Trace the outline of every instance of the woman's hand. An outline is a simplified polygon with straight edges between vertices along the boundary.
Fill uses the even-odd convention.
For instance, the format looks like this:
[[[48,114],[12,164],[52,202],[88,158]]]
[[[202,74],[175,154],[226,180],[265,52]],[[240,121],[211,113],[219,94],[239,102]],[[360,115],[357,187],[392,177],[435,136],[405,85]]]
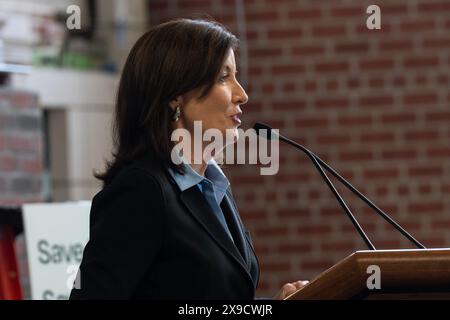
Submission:
[[[303,287],[309,283],[309,281],[297,281],[295,282],[287,283],[282,286],[280,290],[273,298],[275,300],[282,300],[294,292]]]

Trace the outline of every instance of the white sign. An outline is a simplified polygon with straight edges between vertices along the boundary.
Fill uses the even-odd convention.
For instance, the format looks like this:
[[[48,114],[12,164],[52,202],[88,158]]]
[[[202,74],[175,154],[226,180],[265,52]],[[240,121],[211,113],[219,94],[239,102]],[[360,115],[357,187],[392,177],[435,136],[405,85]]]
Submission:
[[[23,215],[31,289],[31,299],[43,300],[68,299],[80,263],[82,258],[83,250],[89,238],[89,222],[90,202],[72,202],[68,203],[27,204],[23,206]]]

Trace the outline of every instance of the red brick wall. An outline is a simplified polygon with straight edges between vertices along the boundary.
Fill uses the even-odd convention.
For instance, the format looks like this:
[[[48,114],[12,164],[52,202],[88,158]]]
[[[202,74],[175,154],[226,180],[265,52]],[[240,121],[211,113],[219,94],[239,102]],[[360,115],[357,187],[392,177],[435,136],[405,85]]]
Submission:
[[[0,206],[17,206],[25,202],[42,201],[43,199],[42,189],[43,159],[42,141],[43,137],[41,118],[41,113],[38,107],[36,95],[29,92],[4,88],[0,88]]]
[[[382,30],[366,30],[366,9],[373,1],[248,0],[244,2],[249,83],[246,87],[250,102],[244,106],[243,129],[251,127],[255,121],[262,121],[279,128],[282,133],[309,147],[334,167],[410,231],[428,247],[450,246],[450,100],[449,87],[450,65],[450,0],[376,1],[381,8]],[[281,145],[281,167],[278,175],[261,177],[257,166],[229,166],[226,171],[231,180],[241,214],[252,234],[262,269],[262,276],[258,295],[273,295],[283,282],[299,279],[310,279],[354,251],[365,248],[351,224],[307,158],[288,146]],[[176,17],[197,17],[205,13],[224,23],[239,37],[235,0],[190,0],[168,1],[150,1],[150,21],[152,25]],[[410,244],[353,196],[343,190],[345,197],[377,248],[411,248]]]

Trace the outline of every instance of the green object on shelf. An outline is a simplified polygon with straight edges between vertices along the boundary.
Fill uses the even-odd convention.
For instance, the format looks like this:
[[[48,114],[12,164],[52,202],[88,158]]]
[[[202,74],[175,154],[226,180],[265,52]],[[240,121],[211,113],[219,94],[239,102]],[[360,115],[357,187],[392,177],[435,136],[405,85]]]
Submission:
[[[68,52],[63,55],[63,66],[65,67],[82,70],[93,69],[95,68],[95,64],[92,58],[86,55]]]
[[[37,53],[33,54],[32,61],[33,65],[42,65],[50,67],[63,67],[72,69],[85,70],[90,70],[96,68],[96,64],[94,59],[88,55],[75,53],[71,52],[63,53],[62,60],[60,61],[59,57],[55,55],[51,55],[43,53]]]
[[[45,53],[38,52],[33,54],[32,59],[32,64],[35,65],[41,65],[53,67],[58,67],[58,57],[54,55],[50,55]]]

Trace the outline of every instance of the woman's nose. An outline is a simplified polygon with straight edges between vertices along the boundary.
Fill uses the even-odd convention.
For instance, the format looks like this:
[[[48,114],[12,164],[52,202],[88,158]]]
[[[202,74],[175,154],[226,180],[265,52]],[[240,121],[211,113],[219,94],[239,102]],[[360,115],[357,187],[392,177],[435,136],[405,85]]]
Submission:
[[[236,84],[234,98],[235,101],[232,101],[236,104],[238,104],[242,105],[248,102],[248,97],[245,91],[242,87],[239,82],[236,81]]]

